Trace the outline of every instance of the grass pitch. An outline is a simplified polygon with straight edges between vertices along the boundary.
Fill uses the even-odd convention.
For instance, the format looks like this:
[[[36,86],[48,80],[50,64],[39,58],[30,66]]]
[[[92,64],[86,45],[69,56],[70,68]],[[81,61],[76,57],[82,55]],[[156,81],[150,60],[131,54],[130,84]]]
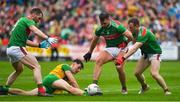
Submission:
[[[0,101],[180,101],[180,61],[176,61],[178,62],[162,62],[161,64],[161,68],[160,72],[166,81],[169,87],[173,94],[169,96],[165,96],[162,90],[157,84],[155,80],[151,77],[149,70],[149,68],[145,71],[145,75],[147,82],[150,86],[151,89],[146,93],[142,95],[137,94],[140,87],[140,85],[137,81],[134,75],[134,68],[136,64],[136,62],[127,62],[126,65],[126,72],[127,80],[128,94],[123,96],[120,92],[121,87],[115,67],[113,63],[108,63],[103,66],[103,70],[99,81],[99,85],[102,90],[104,95],[102,96],[74,96],[66,93],[62,95],[57,95],[53,97],[49,97],[27,96],[18,96],[14,95],[8,96],[0,96]],[[13,85],[12,87],[25,89],[26,90],[30,90],[36,87],[35,83],[33,80],[33,75],[32,71],[27,68],[24,68],[24,72],[20,75]],[[86,68],[76,75],[75,76],[81,88],[82,89],[83,89],[89,85],[92,81],[92,76],[94,64],[94,62],[87,62],[89,63],[84,63]],[[13,69],[9,62],[2,62],[1,60],[0,65],[0,84],[4,85],[6,81],[8,76],[13,70]],[[40,62],[42,68],[42,72],[43,76],[47,75],[55,66],[61,63],[66,63],[70,64],[70,62]]]

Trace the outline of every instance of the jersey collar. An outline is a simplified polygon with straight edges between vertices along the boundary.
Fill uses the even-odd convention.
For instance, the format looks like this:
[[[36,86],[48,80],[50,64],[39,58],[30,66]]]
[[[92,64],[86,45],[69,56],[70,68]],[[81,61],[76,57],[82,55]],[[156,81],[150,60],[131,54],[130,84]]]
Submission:
[[[106,28],[110,28],[111,26],[111,20],[109,24]]]

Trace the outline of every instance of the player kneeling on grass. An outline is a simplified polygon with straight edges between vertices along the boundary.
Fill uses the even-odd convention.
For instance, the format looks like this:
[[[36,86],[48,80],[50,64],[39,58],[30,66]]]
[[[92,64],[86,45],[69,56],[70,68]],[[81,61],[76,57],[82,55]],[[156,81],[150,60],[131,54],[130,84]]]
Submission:
[[[83,70],[83,63],[78,59],[77,59],[72,62],[71,66],[70,66],[66,64],[61,64],[57,66],[56,67],[56,68],[51,71],[48,75],[44,77],[43,81],[43,85],[45,88],[46,89],[46,93],[51,94],[56,91],[59,90],[64,90],[72,94],[77,95],[88,95],[88,93],[87,92],[80,89],[79,90],[79,86],[76,80],[73,75],[74,74],[78,73],[82,68]],[[30,91],[25,91],[21,89],[11,88],[7,89],[9,88],[3,87],[1,85],[0,90],[0,94],[5,94],[10,93],[8,94],[25,95],[38,95],[38,89],[36,88]]]
[[[122,56],[118,56],[117,60],[117,64],[123,64],[124,60],[126,59],[134,53],[140,48],[142,53],[142,55],[137,64],[135,71],[135,75],[137,79],[140,83],[142,87],[140,91],[139,90],[139,94],[141,94],[148,90],[149,88],[148,84],[145,81],[145,79],[143,73],[147,68],[147,67],[151,65],[151,70],[150,68],[151,74],[152,76],[163,89],[166,95],[172,94],[171,93],[168,88],[163,78],[159,73],[160,67],[160,55],[162,52],[162,51],[159,45],[156,40],[155,35],[148,29],[144,27],[140,26],[139,21],[137,18],[133,18],[129,20],[128,25],[131,32],[132,32],[135,39],[134,45],[133,45],[131,49],[130,48],[126,54]]]

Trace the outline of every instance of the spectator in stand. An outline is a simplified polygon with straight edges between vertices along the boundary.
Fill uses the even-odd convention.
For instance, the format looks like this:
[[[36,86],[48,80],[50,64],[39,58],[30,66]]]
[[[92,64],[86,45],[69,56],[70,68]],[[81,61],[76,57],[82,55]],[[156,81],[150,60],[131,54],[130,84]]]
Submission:
[[[78,44],[85,45],[89,44],[92,39],[90,32],[86,33],[83,33],[86,27],[84,26],[94,26],[97,22],[96,15],[100,14],[104,10],[112,14],[113,11],[113,16],[117,16],[116,19],[123,23],[126,26],[123,22],[127,22],[127,19],[132,16],[137,16],[142,23],[146,23],[146,26],[150,26],[151,30],[157,32],[162,31],[160,30],[165,30],[164,34],[168,36],[167,41],[171,41],[175,39],[180,42],[179,31],[179,26],[180,12],[180,2],[177,0],[149,0],[148,2],[144,0],[130,0],[132,1],[124,0],[126,1],[118,0],[95,0],[97,1],[89,0],[52,0],[48,1],[40,0],[35,1],[31,0],[29,1],[15,0],[11,1],[7,0],[2,0],[0,3],[0,34],[4,33],[8,35],[10,30],[15,23],[19,17],[27,15],[29,10],[33,6],[37,6],[42,8],[46,12],[44,12],[46,16],[43,23],[40,24],[40,29],[44,31],[52,31],[49,29],[54,29],[54,27],[51,27],[51,22],[55,20],[59,22],[61,21],[61,29],[69,29],[73,32],[75,40],[73,40],[73,43],[68,39],[67,44]],[[61,30],[56,32],[56,34],[62,34]],[[88,28],[89,31],[93,31],[93,27]],[[92,17],[92,22],[88,22]],[[172,29],[169,31],[164,29]],[[67,27],[64,25],[70,25]],[[165,35],[159,34],[161,36]],[[153,22],[150,21],[153,19]],[[80,39],[84,39],[83,41]]]

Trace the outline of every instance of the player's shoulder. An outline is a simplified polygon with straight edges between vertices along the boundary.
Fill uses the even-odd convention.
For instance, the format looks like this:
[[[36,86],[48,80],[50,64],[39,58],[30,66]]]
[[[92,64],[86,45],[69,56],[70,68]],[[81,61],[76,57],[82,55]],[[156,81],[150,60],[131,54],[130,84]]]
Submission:
[[[21,17],[20,20],[26,22],[30,22],[36,24],[34,20],[30,19],[27,17]]]
[[[67,64],[63,64],[62,63],[61,68],[65,71],[71,70],[71,67]]]
[[[95,34],[100,34],[102,32],[103,28],[102,26],[98,25],[98,26],[95,31]]]
[[[24,17],[20,17],[18,20],[18,22],[21,22],[26,20],[26,18]]]
[[[98,28],[97,26],[96,31],[100,31],[102,28],[102,26],[98,25]]]
[[[112,20],[110,21],[112,26],[115,27],[117,27],[122,24],[120,21],[114,19],[110,19]]]
[[[29,19],[26,17],[20,17],[19,20],[22,20],[25,21]]]
[[[151,30],[143,26],[141,26],[140,29],[141,36],[147,36],[151,34],[152,34]]]
[[[69,66],[68,64],[59,64],[55,67],[58,67]]]

